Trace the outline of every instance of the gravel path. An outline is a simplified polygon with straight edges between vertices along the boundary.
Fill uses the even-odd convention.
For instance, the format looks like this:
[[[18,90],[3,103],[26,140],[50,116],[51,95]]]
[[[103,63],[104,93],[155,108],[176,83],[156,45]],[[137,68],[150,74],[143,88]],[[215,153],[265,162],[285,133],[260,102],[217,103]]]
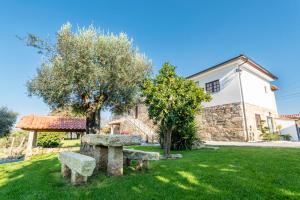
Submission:
[[[286,141],[280,141],[262,142],[238,142],[220,141],[205,141],[205,144],[209,146],[229,146],[248,147],[274,147],[293,148],[300,148],[300,142]]]

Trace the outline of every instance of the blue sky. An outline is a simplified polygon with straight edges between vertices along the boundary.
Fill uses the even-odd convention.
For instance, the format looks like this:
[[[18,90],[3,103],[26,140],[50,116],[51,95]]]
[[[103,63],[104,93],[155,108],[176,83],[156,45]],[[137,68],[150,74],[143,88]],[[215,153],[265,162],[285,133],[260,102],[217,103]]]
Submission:
[[[275,83],[280,89],[276,94],[279,113],[300,113],[300,68],[299,64],[300,54],[300,1],[294,0],[281,1],[271,0],[253,0],[235,1],[231,0],[183,1],[140,0],[116,1],[88,1],[68,0],[34,1],[30,0],[22,1],[0,1],[0,89],[1,93],[0,104],[7,106],[23,115],[32,114],[48,114],[48,107],[41,100],[35,97],[31,98],[27,96],[25,84],[35,73],[41,61],[40,57],[34,49],[27,47],[14,36],[24,36],[28,33],[33,33],[45,38],[48,37],[52,38],[63,23],[70,22],[74,25],[87,26],[92,23],[97,27],[107,31],[118,33],[123,31],[133,38],[136,46],[152,60],[154,65],[154,73],[158,70],[163,62],[168,61],[177,66],[177,72],[181,75],[186,76],[242,53],[247,55],[279,77]]]

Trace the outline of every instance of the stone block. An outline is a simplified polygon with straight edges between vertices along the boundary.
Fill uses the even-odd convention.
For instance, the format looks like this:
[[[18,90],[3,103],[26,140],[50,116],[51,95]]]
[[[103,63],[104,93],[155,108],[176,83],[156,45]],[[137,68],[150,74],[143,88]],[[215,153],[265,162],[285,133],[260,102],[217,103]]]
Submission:
[[[77,172],[76,171],[72,171],[71,176],[71,184],[74,185],[78,185],[85,184],[87,181],[87,176],[83,176]]]
[[[65,165],[73,172],[71,173],[76,172],[83,176],[91,176],[93,173],[94,169],[96,165],[96,161],[94,158],[77,153],[71,152],[61,152],[59,155],[59,159],[62,165]]]
[[[107,168],[107,172],[109,176],[122,176],[123,174],[123,147],[119,147],[109,146],[108,149],[108,159]]]
[[[86,143],[90,145],[94,145],[111,146],[123,146],[138,145],[142,143],[142,139],[141,136],[135,135],[111,135],[93,134],[86,134],[88,135],[84,135],[81,140],[83,142],[81,143]]]
[[[160,156],[161,161],[162,160],[169,159],[179,159],[183,157],[182,154],[171,154],[167,157],[163,155],[164,156]]]
[[[67,165],[63,164],[61,164],[61,171],[62,177],[70,177],[71,175],[71,170]]]
[[[106,170],[107,169],[108,159],[108,147],[104,146],[99,146],[100,156],[99,164],[99,168],[102,169]]]
[[[127,158],[131,160],[159,160],[160,154],[156,152],[146,152],[137,150],[125,149],[123,150],[124,158]]]
[[[149,169],[149,160],[138,160],[138,162],[135,169],[138,170]]]

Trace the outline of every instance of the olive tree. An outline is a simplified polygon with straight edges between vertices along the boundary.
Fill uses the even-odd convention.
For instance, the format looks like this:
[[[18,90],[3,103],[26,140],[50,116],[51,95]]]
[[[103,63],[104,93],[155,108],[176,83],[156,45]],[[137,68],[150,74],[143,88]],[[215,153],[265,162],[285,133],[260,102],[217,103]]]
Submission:
[[[160,129],[163,133],[163,140],[164,154],[166,157],[170,157],[171,138],[174,131],[178,125],[183,126],[182,123],[188,126],[193,122],[195,115],[201,108],[201,102],[210,100],[211,99],[210,95],[205,92],[204,89],[198,86],[192,81],[176,75],[175,67],[168,63],[165,63],[160,70],[158,75],[153,79],[146,80],[143,87],[143,94],[145,98],[145,103],[148,107],[149,117],[154,120],[154,122],[158,124]]]
[[[97,133],[100,129],[100,112],[104,109],[108,109],[115,113],[121,113],[129,109],[134,105],[138,90],[144,80],[148,76],[151,66],[150,61],[134,47],[131,39],[129,39],[125,33],[115,34],[111,34],[102,32],[92,26],[85,28],[79,28],[74,32],[71,25],[69,23],[62,26],[58,32],[56,38],[56,42],[52,44],[30,33],[25,39],[27,45],[37,48],[39,53],[43,54],[43,61],[35,76],[27,84],[29,95],[35,95],[40,97],[54,110],[62,108],[71,108],[73,112],[86,115],[86,133]]]
[[[4,107],[0,107],[0,137],[3,136],[7,135],[11,130],[17,119],[17,113],[10,110],[6,107],[2,106]]]

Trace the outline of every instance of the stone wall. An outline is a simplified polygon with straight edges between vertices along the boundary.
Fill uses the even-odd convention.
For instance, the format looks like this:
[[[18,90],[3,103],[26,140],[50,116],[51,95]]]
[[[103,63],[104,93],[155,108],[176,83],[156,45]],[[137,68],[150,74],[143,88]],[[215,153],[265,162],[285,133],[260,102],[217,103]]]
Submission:
[[[78,147],[69,147],[53,148],[47,148],[37,147],[32,149],[32,155],[38,155],[43,154],[56,153],[63,152],[67,151],[65,152],[74,151],[79,151],[80,148]]]
[[[138,113],[137,118],[145,123],[146,125],[154,130],[157,128],[157,127],[149,117],[148,113],[148,109],[147,108],[144,104],[139,104],[138,107]],[[133,117],[135,117],[135,114],[136,110],[134,109],[132,109],[129,114]]]
[[[232,103],[234,104],[229,104],[210,107],[204,108],[200,114],[196,117],[196,121],[198,128],[198,136],[203,140],[229,141],[245,141],[244,126],[242,107],[242,103]]]
[[[244,118],[242,106],[242,103],[234,103],[230,104],[216,106],[204,108],[200,114],[196,116],[196,121],[198,129],[198,136],[203,140],[230,141],[245,141],[247,136],[244,127]],[[270,116],[274,119],[278,116],[277,112],[269,109],[250,104],[245,103],[246,116],[247,120],[248,137],[249,141],[257,141],[261,139],[261,132],[257,129],[256,125],[255,114],[259,114],[262,120],[266,120],[266,116]],[[142,121],[155,130],[157,128],[149,118],[147,109],[146,105],[140,104],[138,110],[138,119]],[[130,130],[130,125],[123,124],[122,130]],[[135,115],[135,108],[129,114],[134,117]],[[276,128],[276,124],[274,123],[274,128]]]
[[[143,104],[139,104],[138,107],[138,109],[135,108],[131,109],[128,114],[124,116],[123,115],[119,116],[115,116],[116,119],[120,119],[124,118],[128,115],[132,117],[132,118],[136,118],[141,121],[146,125],[152,130],[156,133],[157,127],[149,117],[147,107]],[[130,135],[134,134],[139,134],[142,136],[143,140],[146,140],[146,137],[149,142],[154,142],[152,141],[157,140],[157,136],[154,136],[154,138],[147,138],[144,132],[140,130],[127,120],[123,120],[118,127],[119,127],[118,134],[126,134]]]

